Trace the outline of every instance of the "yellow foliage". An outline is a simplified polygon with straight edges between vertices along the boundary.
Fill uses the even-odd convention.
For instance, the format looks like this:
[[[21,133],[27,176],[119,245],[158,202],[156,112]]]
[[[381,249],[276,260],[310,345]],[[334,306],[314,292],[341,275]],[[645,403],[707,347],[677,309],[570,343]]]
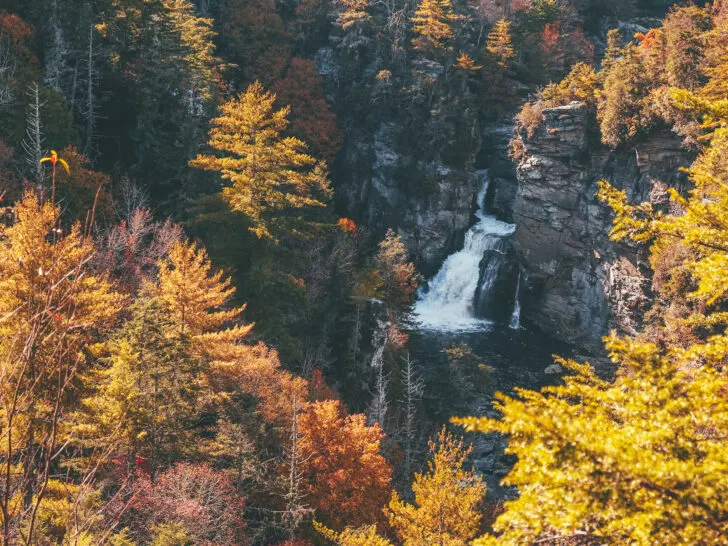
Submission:
[[[412,487],[416,504],[406,504],[395,491],[389,504],[388,512],[390,523],[404,546],[417,546],[425,544],[436,544],[444,546],[465,546],[477,533],[482,515],[481,508],[486,488],[479,476],[462,468],[471,448],[464,448],[462,440],[457,440],[443,430],[438,437],[438,443],[430,442],[432,458],[428,463],[428,471],[424,473],[416,473],[414,483]]]
[[[270,230],[270,215],[289,209],[324,206],[331,194],[325,164],[306,154],[306,145],[297,138],[281,135],[288,127],[289,107],[274,111],[275,94],[264,91],[260,83],[254,82],[245,92],[220,106],[221,115],[213,120],[208,144],[220,155],[202,154],[190,162],[190,166],[219,173],[230,185],[223,189],[223,196],[232,208],[247,215],[253,223],[252,230],[260,237],[272,237]]]
[[[392,546],[392,543],[388,540],[379,536],[375,525],[364,526],[356,529],[347,528],[343,532],[338,533],[330,529],[318,522],[313,521],[314,528],[326,538],[339,546]]]

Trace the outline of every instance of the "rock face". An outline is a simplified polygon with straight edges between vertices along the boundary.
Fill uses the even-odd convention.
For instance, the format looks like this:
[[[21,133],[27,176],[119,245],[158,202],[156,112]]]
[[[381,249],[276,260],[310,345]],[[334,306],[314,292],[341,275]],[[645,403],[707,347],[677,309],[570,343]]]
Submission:
[[[521,299],[523,319],[560,339],[596,352],[601,349],[601,337],[613,329],[623,332],[634,332],[649,299],[649,265],[646,259],[646,250],[635,245],[613,243],[608,237],[612,220],[612,212],[595,197],[598,180],[605,179],[618,188],[626,190],[630,202],[650,201],[662,205],[666,204],[666,187],[670,186],[684,192],[687,188],[686,176],[677,170],[691,163],[693,156],[681,148],[679,138],[667,131],[652,135],[621,150],[610,150],[600,144],[592,113],[580,102],[543,111],[545,121],[533,136],[525,142],[526,151],[517,163],[518,188],[513,210],[516,226],[515,245],[525,276]]]
[[[381,123],[372,138],[365,135],[350,139],[346,146],[344,164],[350,167],[337,190],[340,205],[354,218],[375,230],[382,231],[392,228],[401,235],[410,254],[415,260],[419,270],[428,276],[436,272],[443,261],[461,242],[462,233],[472,224],[478,182],[475,170],[453,169],[437,159],[427,162],[399,151],[397,126],[393,123]]]

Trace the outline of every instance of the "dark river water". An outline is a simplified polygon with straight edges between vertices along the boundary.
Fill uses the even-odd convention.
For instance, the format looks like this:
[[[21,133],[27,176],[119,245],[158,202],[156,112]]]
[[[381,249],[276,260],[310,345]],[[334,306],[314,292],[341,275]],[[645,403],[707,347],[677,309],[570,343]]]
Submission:
[[[496,392],[514,394],[514,387],[537,389],[560,381],[560,375],[545,374],[545,369],[552,364],[554,354],[566,357],[575,356],[572,347],[554,340],[536,330],[525,328],[515,329],[502,325],[484,323],[478,330],[454,332],[427,330],[410,331],[410,353],[425,384],[422,400],[423,411],[434,430],[447,423],[453,416],[484,415],[497,416],[491,406]],[[488,486],[488,500],[501,501],[514,496],[516,491],[501,486],[500,481],[512,466],[514,459],[504,454],[505,439],[496,435],[464,434],[465,440],[473,446],[470,462],[483,476]],[[464,343],[472,349],[473,357],[453,365],[444,349]],[[462,434],[462,429],[450,426],[456,432]]]

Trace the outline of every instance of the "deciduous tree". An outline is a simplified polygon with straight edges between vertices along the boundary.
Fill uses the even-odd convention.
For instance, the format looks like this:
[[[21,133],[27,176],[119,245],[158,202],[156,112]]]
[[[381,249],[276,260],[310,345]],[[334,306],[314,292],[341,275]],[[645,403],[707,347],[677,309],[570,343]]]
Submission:
[[[335,529],[342,529],[346,526],[356,526],[383,521],[382,508],[390,492],[391,469],[380,452],[380,445],[383,435],[378,425],[367,427],[365,415],[346,415],[342,404],[337,401],[314,402],[304,409],[299,418],[302,484],[307,500],[316,510],[316,518]]]

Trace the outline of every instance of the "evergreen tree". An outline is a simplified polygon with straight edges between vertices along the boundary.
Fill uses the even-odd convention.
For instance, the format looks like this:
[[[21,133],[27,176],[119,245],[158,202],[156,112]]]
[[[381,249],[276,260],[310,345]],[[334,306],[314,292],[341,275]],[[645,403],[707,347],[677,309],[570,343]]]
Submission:
[[[515,55],[512,44],[510,28],[510,22],[504,19],[500,19],[488,35],[486,46],[486,50],[495,60],[499,68],[504,71],[509,69]]]
[[[414,48],[422,50],[432,48],[437,50],[445,47],[446,43],[454,37],[452,25],[460,18],[453,11],[450,0],[421,0],[411,20],[413,24],[412,30],[418,36],[412,41]]]
[[[109,343],[108,367],[100,369],[92,378],[92,383],[97,386],[94,394],[84,401],[86,412],[84,429],[92,446],[111,438],[119,438],[119,455],[126,457],[127,463],[133,465],[135,460],[144,460],[144,467],[154,476],[162,468],[194,451],[194,427],[204,386],[203,364],[191,355],[188,339],[178,332],[159,301],[148,293],[141,296],[131,307],[131,317]]]
[[[471,448],[465,448],[463,442],[454,438],[443,429],[438,437],[438,443],[430,442],[431,459],[426,473],[416,473],[414,483],[412,487],[415,504],[408,504],[401,499],[398,493],[394,492],[390,501],[388,513],[390,524],[403,545],[410,546],[425,544],[448,546],[466,546],[478,531],[481,516],[480,507],[485,495],[485,487],[481,478],[472,471],[463,470],[463,466]]]
[[[223,189],[223,195],[232,208],[247,215],[253,223],[252,230],[260,237],[271,237],[271,215],[291,209],[325,206],[330,193],[325,164],[307,154],[305,143],[294,137],[286,137],[282,135],[288,126],[288,107],[274,111],[275,94],[265,91],[257,81],[237,97],[222,105],[221,109],[222,115],[212,120],[209,144],[219,155],[198,155],[189,165],[204,170],[218,172],[222,178],[232,184]]]

